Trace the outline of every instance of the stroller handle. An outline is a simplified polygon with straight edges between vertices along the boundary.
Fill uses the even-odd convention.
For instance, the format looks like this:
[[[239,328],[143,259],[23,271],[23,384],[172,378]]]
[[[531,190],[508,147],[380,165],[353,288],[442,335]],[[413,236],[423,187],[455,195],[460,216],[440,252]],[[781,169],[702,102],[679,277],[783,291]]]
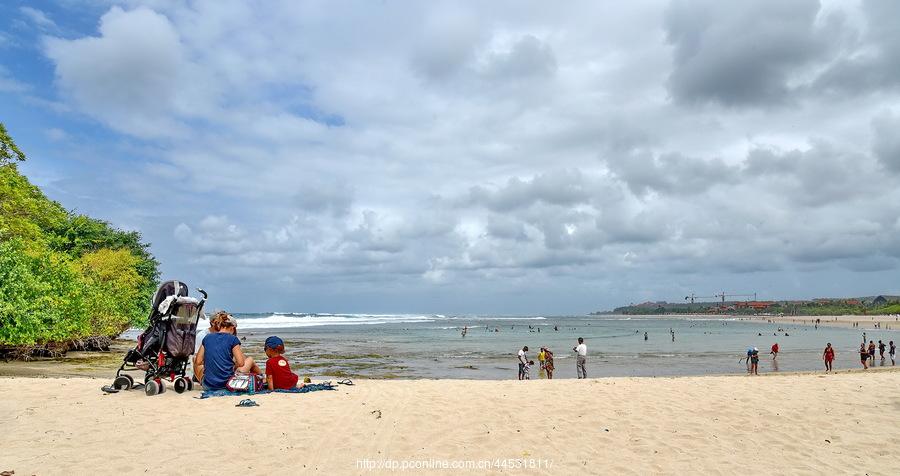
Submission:
[[[201,288],[197,288],[197,291],[203,295],[203,299],[206,300],[208,297],[208,295],[206,291],[205,291]]]

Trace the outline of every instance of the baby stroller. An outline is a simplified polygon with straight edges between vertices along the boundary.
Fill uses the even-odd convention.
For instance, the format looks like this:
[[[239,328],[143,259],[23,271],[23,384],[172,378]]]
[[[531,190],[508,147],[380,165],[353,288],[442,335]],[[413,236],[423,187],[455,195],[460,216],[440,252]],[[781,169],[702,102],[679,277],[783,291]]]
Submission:
[[[165,392],[164,378],[171,381],[176,392],[180,394],[193,389],[193,382],[186,372],[190,357],[194,353],[197,327],[208,294],[200,288],[196,290],[204,296],[200,300],[188,296],[188,286],[184,283],[175,280],[162,283],[153,297],[148,327],[138,338],[137,345],[126,354],[111,388],[103,387],[107,391],[129,390],[144,387],[145,395],[152,396]],[[126,372],[144,371],[143,384],[136,384],[134,378]]]

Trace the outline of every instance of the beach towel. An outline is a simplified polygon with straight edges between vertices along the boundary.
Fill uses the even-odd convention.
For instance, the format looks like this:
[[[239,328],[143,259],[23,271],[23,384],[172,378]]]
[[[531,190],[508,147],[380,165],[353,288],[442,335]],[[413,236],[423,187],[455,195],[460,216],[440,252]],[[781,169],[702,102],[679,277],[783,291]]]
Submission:
[[[289,393],[296,394],[324,390],[336,390],[336,386],[329,383],[322,383],[318,384],[306,384],[303,388],[277,389],[273,391],[265,390],[257,391],[253,394],[259,395],[271,393]],[[199,398],[204,399],[212,397],[229,396],[246,396],[250,394],[246,392],[234,392],[222,389],[224,390],[211,390],[203,391]]]

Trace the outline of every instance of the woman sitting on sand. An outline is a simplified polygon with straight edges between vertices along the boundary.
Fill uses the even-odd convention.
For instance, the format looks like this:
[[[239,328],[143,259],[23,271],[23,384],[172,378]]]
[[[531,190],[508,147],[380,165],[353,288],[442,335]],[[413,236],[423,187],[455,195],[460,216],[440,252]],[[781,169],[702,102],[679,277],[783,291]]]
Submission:
[[[209,334],[218,332],[220,323],[224,317],[228,316],[226,312],[218,311],[209,320],[209,328],[205,331],[198,331],[198,337],[199,339],[196,345],[195,352],[195,356],[199,353],[199,349],[202,344],[204,338]],[[203,378],[204,365],[202,361],[197,361],[196,358],[192,365],[195,382],[202,382]]]
[[[237,372],[253,374],[261,374],[260,369],[251,357],[246,357],[242,351],[240,341],[236,336],[237,321],[230,315],[220,311],[212,319],[217,325],[217,331],[205,336],[195,358],[195,365],[202,364],[202,375],[201,382],[204,390],[216,390],[225,389],[226,384],[233,375]]]

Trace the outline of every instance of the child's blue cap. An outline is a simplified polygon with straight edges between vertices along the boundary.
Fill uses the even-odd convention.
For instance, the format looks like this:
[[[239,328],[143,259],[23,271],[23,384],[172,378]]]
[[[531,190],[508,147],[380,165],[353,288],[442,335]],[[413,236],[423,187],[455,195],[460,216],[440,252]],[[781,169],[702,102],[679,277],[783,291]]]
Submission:
[[[284,344],[283,340],[276,336],[271,336],[266,339],[265,344],[265,348],[277,349],[278,346],[283,346]]]

